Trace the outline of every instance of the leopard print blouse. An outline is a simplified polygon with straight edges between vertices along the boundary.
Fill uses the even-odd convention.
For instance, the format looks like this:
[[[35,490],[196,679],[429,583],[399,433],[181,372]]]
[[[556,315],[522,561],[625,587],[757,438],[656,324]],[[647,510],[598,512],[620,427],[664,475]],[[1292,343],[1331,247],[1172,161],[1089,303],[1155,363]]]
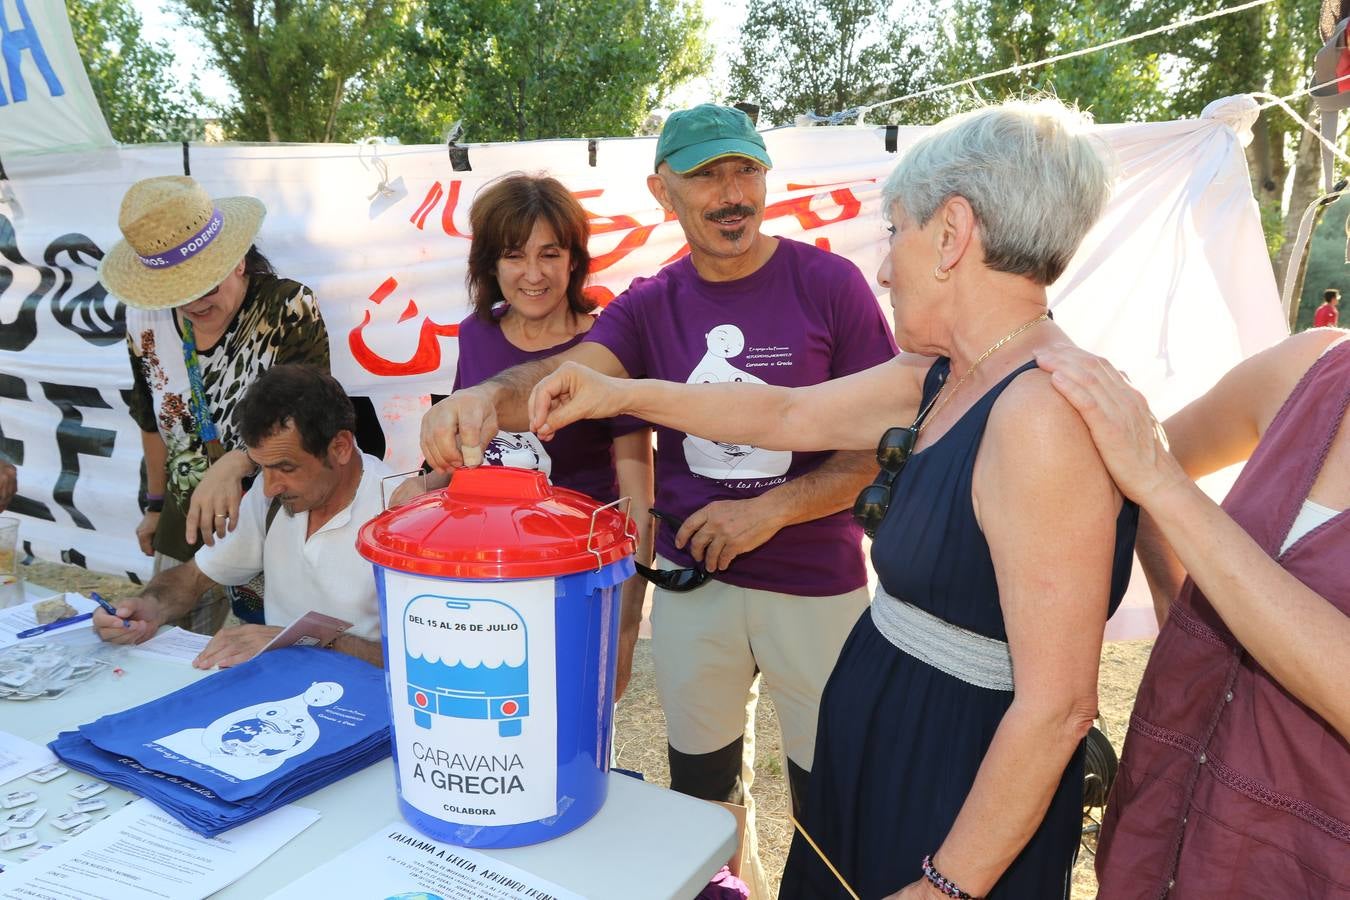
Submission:
[[[329,371],[330,358],[327,332],[312,291],[300,283],[267,275],[252,275],[244,300],[231,325],[211,349],[197,349],[208,404],[226,450],[242,447],[232,415],[238,403],[255,378],[273,364],[308,363]],[[168,452],[168,489],[154,542],[156,550],[181,561],[191,558],[196,548],[183,541],[185,514],[191,494],[210,464],[189,406],[191,391],[182,350],[182,338],[172,311],[127,309],[127,334],[134,384],[128,407],[142,431],[161,433]]]

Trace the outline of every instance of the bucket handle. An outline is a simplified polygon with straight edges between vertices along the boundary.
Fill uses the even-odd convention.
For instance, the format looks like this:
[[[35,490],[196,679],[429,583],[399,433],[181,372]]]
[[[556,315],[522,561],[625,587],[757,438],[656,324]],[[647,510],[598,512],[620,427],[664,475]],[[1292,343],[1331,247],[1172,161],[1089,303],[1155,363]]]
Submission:
[[[387,498],[385,492],[385,486],[387,481],[394,478],[405,478],[410,475],[421,474],[423,481],[423,493],[425,493],[425,481],[427,473],[420,468],[398,473],[394,473],[384,476],[380,480],[381,509],[387,511],[389,507]]]
[[[607,509],[616,508],[622,504],[624,517],[624,535],[633,541],[636,548],[637,536],[635,523],[631,515],[631,496],[626,496],[598,507],[591,513],[590,522],[587,538],[586,551],[594,555],[597,561],[597,573],[604,567],[602,553],[594,545],[597,520],[600,513]]]

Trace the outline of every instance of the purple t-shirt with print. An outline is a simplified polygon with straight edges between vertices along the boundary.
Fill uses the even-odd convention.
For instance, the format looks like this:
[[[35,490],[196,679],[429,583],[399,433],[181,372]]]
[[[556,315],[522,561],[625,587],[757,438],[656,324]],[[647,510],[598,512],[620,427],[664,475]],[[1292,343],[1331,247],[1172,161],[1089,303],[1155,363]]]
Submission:
[[[544,471],[554,484],[576,490],[605,503],[618,499],[618,490],[612,439],[646,424],[630,418],[580,421],[564,428],[548,443],[541,442],[533,433],[501,431],[484,450],[484,464],[505,465]],[[459,324],[459,352],[453,391],[474,386],[515,365],[552,356],[579,343],[584,335],[578,335],[562,344],[542,350],[528,351],[517,347],[508,340],[497,322],[488,323],[473,314]],[[504,311],[504,307],[497,311],[498,318]]]
[[[771,259],[755,273],[736,281],[710,282],[700,278],[688,256],[668,266],[651,278],[639,278],[607,307],[586,337],[612,351],[630,376],[690,383],[741,381],[787,386],[806,386],[856,373],[891,359],[897,352],[891,329],[860,270],[849,260],[806,244],[781,238]],[[771,451],[748,446],[717,443],[666,428],[657,428],[656,508],[685,518],[712,501],[749,499],[817,468],[831,453]],[[848,511],[784,528],[761,547],[740,556],[717,579],[737,586],[804,596],[831,596],[856,589],[867,582],[859,532]],[[658,527],[657,551],[680,565],[692,565],[692,557],[673,546],[674,529]]]

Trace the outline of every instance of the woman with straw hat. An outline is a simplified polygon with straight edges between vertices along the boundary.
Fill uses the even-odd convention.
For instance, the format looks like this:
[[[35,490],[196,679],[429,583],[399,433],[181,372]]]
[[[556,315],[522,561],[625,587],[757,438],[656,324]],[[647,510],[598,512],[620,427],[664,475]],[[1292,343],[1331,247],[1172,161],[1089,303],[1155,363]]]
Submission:
[[[191,177],[169,176],[141,180],[130,187],[121,204],[118,224],[124,236],[101,261],[98,276],[108,291],[128,305],[127,332],[134,382],[130,409],[141,430],[146,463],[145,515],[136,532],[143,552],[156,557],[156,571],[190,559],[202,540],[209,544],[234,528],[244,481],[254,470],[234,430],[233,409],[254,378],[275,363],[308,363],[329,370],[327,333],[312,291],[300,283],[278,277],[254,243],[266,211],[255,197],[213,198]],[[214,631],[220,611],[198,609],[194,624]]]

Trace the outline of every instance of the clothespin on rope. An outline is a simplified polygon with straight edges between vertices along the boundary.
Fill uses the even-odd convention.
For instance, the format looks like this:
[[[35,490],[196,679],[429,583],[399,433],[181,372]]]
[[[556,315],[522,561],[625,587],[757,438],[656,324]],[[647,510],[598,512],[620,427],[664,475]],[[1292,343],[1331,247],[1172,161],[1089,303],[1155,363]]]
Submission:
[[[365,168],[372,169],[378,174],[379,180],[374,191],[366,198],[372,202],[377,196],[389,198],[395,195],[395,190],[389,186],[388,167],[384,160],[379,158],[379,147],[381,139],[375,136],[369,136],[357,141],[358,159]],[[364,150],[367,146],[371,149],[371,156],[369,162],[365,159]]]
[[[469,148],[460,146],[456,142],[463,133],[462,119],[452,125],[447,134],[447,147],[449,159],[453,170],[459,172],[472,170],[469,158]]]

